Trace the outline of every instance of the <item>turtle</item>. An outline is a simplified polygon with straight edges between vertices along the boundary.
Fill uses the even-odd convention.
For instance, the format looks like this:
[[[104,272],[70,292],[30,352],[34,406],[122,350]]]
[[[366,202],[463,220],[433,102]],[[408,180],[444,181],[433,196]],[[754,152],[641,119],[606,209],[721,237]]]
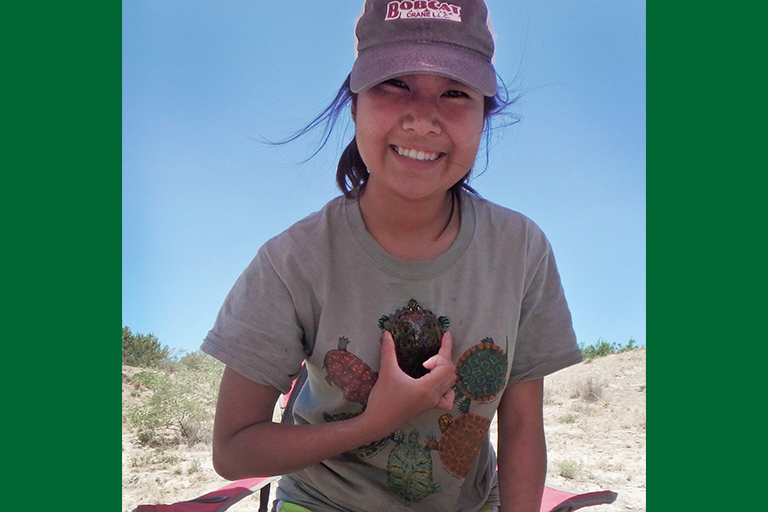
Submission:
[[[433,464],[430,447],[419,443],[419,430],[412,430],[406,438],[405,432],[398,430],[390,436],[396,444],[389,453],[387,464],[388,488],[403,498],[407,506],[412,502],[417,502],[433,494],[440,492],[440,484],[433,481]]]
[[[506,351],[494,343],[492,337],[486,337],[480,343],[469,348],[461,356],[456,364],[456,382],[454,386],[456,393],[456,398],[455,402],[459,404],[459,410],[464,413],[468,412],[469,400],[474,400],[481,403],[488,403],[494,400],[505,387],[508,364],[508,359]]]
[[[390,332],[395,342],[397,359],[400,367],[405,373],[414,378],[418,378],[428,373],[427,369],[422,366],[425,361],[438,353],[443,335],[450,325],[449,317],[443,316],[437,317],[432,311],[425,309],[414,299],[410,299],[405,307],[397,310],[394,314],[382,316],[379,320],[379,328]]]
[[[349,453],[361,459],[372,457],[381,451],[389,441],[391,437],[387,436],[379,440],[374,441],[352,450]],[[345,412],[333,414],[324,412],[323,417],[326,422],[332,422],[350,419],[357,416],[362,413],[355,413]]]
[[[324,367],[327,372],[326,382],[332,383],[341,389],[346,400],[366,405],[371,390],[378,379],[378,373],[371,369],[368,365],[355,355],[347,351],[347,347],[350,342],[348,338],[340,336],[338,347],[327,352],[324,358]]]
[[[467,478],[483,442],[487,439],[489,428],[491,424],[491,419],[481,415],[471,413],[461,414],[455,419],[447,413],[442,415],[439,420],[441,435],[439,442],[433,437],[427,438],[427,445],[430,449],[438,451],[440,459],[447,471],[458,478]]]

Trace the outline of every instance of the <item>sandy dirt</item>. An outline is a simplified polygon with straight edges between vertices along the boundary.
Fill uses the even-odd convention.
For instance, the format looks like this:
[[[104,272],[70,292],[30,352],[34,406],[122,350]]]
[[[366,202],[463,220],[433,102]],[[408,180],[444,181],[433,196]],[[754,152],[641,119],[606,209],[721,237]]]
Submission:
[[[596,359],[568,368],[546,378],[544,410],[549,462],[547,480],[550,485],[578,492],[585,492],[608,489],[619,493],[616,503],[586,508],[591,512],[616,511],[646,511],[646,350],[637,350]],[[213,470],[210,457],[210,441],[206,440],[192,446],[184,445],[161,448],[143,446],[124,419],[122,433],[122,511],[131,512],[138,504],[169,503],[194,498],[227,484]],[[123,409],[148,398],[149,391],[136,386],[132,379],[141,369],[123,366]],[[257,498],[247,498],[228,510],[235,512],[257,511]],[[495,420],[492,426],[492,439],[495,440]],[[176,434],[171,430],[166,434],[171,438]]]

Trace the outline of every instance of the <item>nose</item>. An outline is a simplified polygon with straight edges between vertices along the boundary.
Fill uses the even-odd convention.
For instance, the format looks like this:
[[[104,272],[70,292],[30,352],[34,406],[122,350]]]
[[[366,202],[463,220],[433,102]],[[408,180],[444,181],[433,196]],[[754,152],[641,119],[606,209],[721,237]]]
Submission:
[[[409,103],[408,107],[403,115],[402,122],[402,126],[404,130],[420,136],[432,135],[441,133],[443,129],[437,106],[430,101],[422,98],[419,98]]]

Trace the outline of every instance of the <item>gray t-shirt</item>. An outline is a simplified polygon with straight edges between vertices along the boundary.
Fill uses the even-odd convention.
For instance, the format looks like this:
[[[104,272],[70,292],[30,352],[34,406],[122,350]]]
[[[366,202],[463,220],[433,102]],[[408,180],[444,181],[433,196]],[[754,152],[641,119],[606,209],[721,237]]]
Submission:
[[[306,359],[308,378],[294,404],[294,420],[301,425],[340,420],[363,411],[367,394],[380,366],[380,340],[385,320],[396,321],[400,312],[423,308],[417,318],[448,325],[454,341],[453,358],[458,370],[457,400],[450,414],[435,410],[422,414],[387,438],[281,478],[277,497],[316,511],[475,511],[485,504],[498,504],[496,462],[488,431],[506,385],[537,378],[582,361],[550,244],[537,226],[525,216],[471,195],[463,195],[460,232],[449,250],[429,261],[405,261],[387,254],[366,231],[357,201],[340,197],[267,242],[235,283],[201,349],[252,380],[287,392]]]

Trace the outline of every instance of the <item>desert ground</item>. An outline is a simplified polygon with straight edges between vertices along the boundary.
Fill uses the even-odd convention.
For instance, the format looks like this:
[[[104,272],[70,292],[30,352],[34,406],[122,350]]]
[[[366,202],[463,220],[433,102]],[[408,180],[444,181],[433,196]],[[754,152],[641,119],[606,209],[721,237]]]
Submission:
[[[609,489],[619,494],[616,503],[587,508],[590,512],[621,511],[646,511],[646,349],[641,349],[599,358],[565,369],[546,378],[544,411],[549,461],[547,480],[550,485],[579,492]],[[134,430],[124,420],[122,432],[122,511],[131,512],[138,504],[167,503],[194,498],[226,484],[213,470],[210,458],[210,440],[206,439],[191,446],[184,443],[161,447],[148,447],[140,443]],[[123,366],[123,409],[146,399],[149,392],[134,385],[133,379],[142,369]],[[247,498],[228,510],[235,512],[257,511],[257,498]],[[495,440],[495,420],[492,426],[492,440]]]

